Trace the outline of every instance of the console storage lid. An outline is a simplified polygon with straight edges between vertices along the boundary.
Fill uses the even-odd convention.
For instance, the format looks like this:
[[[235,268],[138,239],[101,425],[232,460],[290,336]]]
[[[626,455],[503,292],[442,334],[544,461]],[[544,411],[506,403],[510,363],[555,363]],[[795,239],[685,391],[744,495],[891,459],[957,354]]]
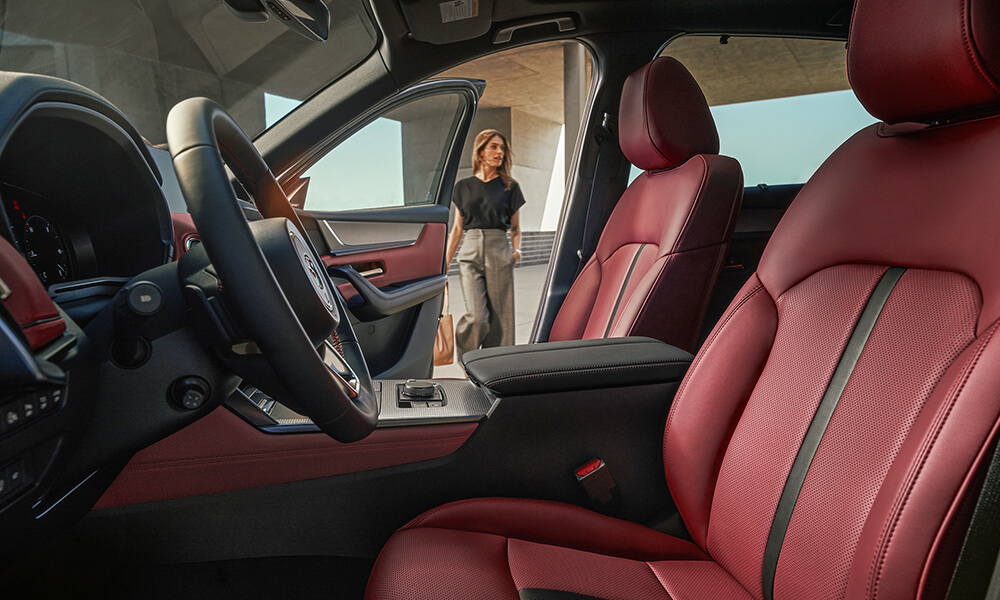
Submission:
[[[666,382],[680,382],[693,359],[692,354],[654,339],[642,337],[627,337],[542,343],[481,349],[466,353],[462,359],[470,380],[488,389],[498,396],[528,395],[564,391],[621,387]]]

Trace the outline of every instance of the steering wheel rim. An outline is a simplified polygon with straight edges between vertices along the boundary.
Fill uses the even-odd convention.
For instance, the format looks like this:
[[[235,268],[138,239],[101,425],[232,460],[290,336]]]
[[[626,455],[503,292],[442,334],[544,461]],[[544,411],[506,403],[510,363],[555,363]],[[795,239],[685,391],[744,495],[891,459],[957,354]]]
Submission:
[[[225,168],[227,163],[267,217],[285,218],[292,223],[288,230],[303,232],[300,221],[267,165],[240,127],[222,107],[208,98],[192,98],[177,104],[168,114],[166,132],[175,170],[189,210],[209,257],[223,285],[225,305],[253,340],[292,398],[295,408],[304,411],[320,429],[339,441],[348,442],[363,438],[374,429],[378,418],[378,403],[373,393],[367,366],[360,351],[343,356],[358,378],[354,388],[324,362],[286,297],[246,220]],[[350,328],[349,321],[343,316],[339,329]],[[328,285],[333,286],[323,269],[318,269]]]

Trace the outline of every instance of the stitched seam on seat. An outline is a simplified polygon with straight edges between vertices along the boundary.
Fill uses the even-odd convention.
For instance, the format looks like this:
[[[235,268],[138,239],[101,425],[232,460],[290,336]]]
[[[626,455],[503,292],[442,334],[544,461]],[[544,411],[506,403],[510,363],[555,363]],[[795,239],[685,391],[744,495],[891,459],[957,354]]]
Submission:
[[[633,258],[629,269],[622,283],[614,306],[606,327],[603,338],[608,338],[616,322],[616,316],[622,300],[624,297],[633,274],[640,258],[648,243],[641,243]]]
[[[657,272],[654,280],[649,289],[649,293],[644,296],[636,312],[635,317],[629,327],[628,333],[630,334],[635,325],[645,313],[647,306],[649,306],[654,290],[658,289],[667,267],[675,257],[683,253],[671,253],[658,258],[656,262],[662,261],[663,264]],[[622,312],[623,316],[627,312],[623,308]]]
[[[677,236],[671,248],[671,253],[677,252],[693,220],[700,203],[699,200],[703,200],[703,195],[706,189],[706,185],[710,170],[708,162],[702,154],[698,154],[693,157],[701,160],[703,167],[702,178],[695,196],[695,200],[691,205],[685,219],[685,222]]]
[[[969,29],[969,15],[968,0],[959,0],[961,7],[962,33],[963,41],[971,63],[982,78],[995,92],[1000,93],[1000,90],[994,82],[986,74],[982,67],[970,42]]]
[[[510,553],[511,551],[510,546],[511,538],[506,537],[505,548],[505,557],[507,564],[507,572],[510,579],[511,584],[514,590],[515,594],[519,592],[517,584],[514,580],[512,569],[510,565]]]
[[[460,500],[439,506],[424,513],[402,527],[399,530],[403,530],[415,528],[432,516],[448,507],[475,502],[482,500],[477,498],[475,499]]]
[[[424,513],[402,527],[401,530],[415,528],[432,516],[444,510],[449,509],[455,506],[479,502],[483,502],[484,498],[473,498],[455,501],[439,506]],[[554,503],[550,501],[527,499],[517,499],[517,503],[521,504],[532,505],[544,504],[549,505]],[[438,526],[432,526],[441,529],[456,530],[452,528]],[[579,508],[582,512],[587,510]],[[475,531],[479,533],[487,533],[485,532]]]
[[[687,375],[675,395],[675,399],[680,398],[686,388],[691,376],[711,347],[718,336],[725,328],[731,318],[752,298],[765,288],[760,284],[748,292],[728,314],[699,352],[688,370]],[[674,414],[674,410],[672,408],[665,427],[664,436],[664,444],[669,432]],[[678,403],[674,402],[672,407],[676,407]]]
[[[660,584],[664,591],[667,597],[671,600],[675,600],[673,595],[668,591],[663,581],[652,567],[648,561],[642,561],[656,580]]]
[[[968,361],[955,390],[949,394],[947,407],[936,423],[931,436],[922,445],[919,462],[915,466],[915,471],[907,479],[906,491],[890,518],[890,522],[883,526],[882,542],[879,551],[874,558],[873,571],[869,583],[869,596],[873,599],[877,598],[881,577],[889,547],[900,519],[916,484],[934,446],[953,409],[986,348],[1000,323],[995,323],[984,337],[974,355]]]
[[[643,75],[642,106],[643,119],[646,136],[650,144],[655,151],[662,159],[668,163],[667,167],[676,165],[676,162],[664,155],[658,145],[653,141],[650,128],[649,111],[649,107],[653,105],[648,100],[649,87],[648,83],[651,78],[652,62],[646,66],[646,70]]]
[[[755,598],[754,594],[735,577],[719,563],[713,559],[709,558],[708,561],[714,563],[725,573],[742,589],[746,592],[749,598]],[[644,561],[647,566],[670,598],[675,598],[667,590],[663,581],[648,561]]]
[[[650,288],[650,291],[657,289],[660,284],[668,265],[673,258],[696,251],[716,247],[721,247],[724,243],[715,243],[708,245],[676,252],[672,252],[659,257],[657,261],[665,259],[664,263],[657,275],[656,279]],[[630,335],[634,326],[646,312],[647,309],[650,305],[652,294],[650,293],[645,296],[637,312],[629,331]]]
[[[603,281],[603,271],[599,268],[603,266],[597,256],[597,251],[600,246],[600,237],[597,245],[591,257],[577,276],[566,295],[553,322],[553,327],[558,320],[560,314],[566,302],[573,294],[578,282],[582,281],[583,276],[592,265],[597,265],[598,272],[597,288],[599,292],[601,282]],[[578,336],[582,336],[593,312],[593,303],[590,310],[587,314],[579,331],[574,331],[574,337]],[[594,302],[596,302],[596,293],[594,297]],[[551,327],[549,334],[551,337]]]

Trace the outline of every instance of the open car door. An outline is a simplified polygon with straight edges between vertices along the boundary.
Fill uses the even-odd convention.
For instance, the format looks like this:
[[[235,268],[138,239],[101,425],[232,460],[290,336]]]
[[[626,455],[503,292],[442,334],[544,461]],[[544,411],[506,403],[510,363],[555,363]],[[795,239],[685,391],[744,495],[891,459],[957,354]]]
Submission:
[[[307,154],[281,177],[281,183],[302,213],[303,220],[350,309],[350,317],[374,378],[418,378],[431,376],[433,343],[447,281],[444,260],[451,196],[461,156],[484,82],[460,79],[426,81],[400,93],[357,118]]]

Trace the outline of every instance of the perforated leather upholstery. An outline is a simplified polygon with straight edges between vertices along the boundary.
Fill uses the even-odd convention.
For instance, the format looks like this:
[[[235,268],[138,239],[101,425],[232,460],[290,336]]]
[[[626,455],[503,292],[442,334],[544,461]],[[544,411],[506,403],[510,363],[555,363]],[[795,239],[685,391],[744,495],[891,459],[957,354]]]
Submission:
[[[742,171],[734,159],[718,155],[718,134],[703,93],[686,69],[673,58],[659,58],[630,75],[623,89],[620,110],[620,143],[625,156],[644,171],[625,191],[606,224],[595,250],[570,289],[550,330],[549,341],[628,336],[649,336],[693,352],[710,296],[731,237],[742,196]]]
[[[478,500],[475,518],[463,518],[461,505],[446,506],[398,532],[376,564],[369,599],[461,597],[472,588],[434,587],[429,576],[403,594],[385,575],[402,567],[437,573],[459,573],[471,563],[497,577],[489,595],[464,595],[513,599],[526,586],[564,591],[608,599],[902,599],[943,597],[964,531],[963,513],[978,492],[975,481],[1000,427],[1000,277],[994,258],[1000,251],[1000,213],[996,191],[1000,186],[1000,115],[926,128],[873,126],[858,132],[828,159],[798,196],[773,235],[758,268],[700,350],[671,408],[664,433],[663,456],[667,483],[692,540],[691,544],[648,530],[634,533],[595,514],[583,518],[578,508],[548,506],[535,523],[511,518],[511,511],[537,512],[526,500]],[[765,552],[790,473],[839,362],[879,282],[890,269],[901,273],[864,342],[793,502],[775,562],[769,568]],[[852,45],[885,44],[975,31],[932,17],[900,20],[901,30],[854,26]],[[981,109],[979,89],[931,90],[938,100],[918,108],[908,96],[899,101],[907,117],[924,120]],[[471,549],[465,542],[444,538],[459,535],[495,544],[487,561],[457,557],[440,564],[421,558],[431,543]],[[880,72],[879,52],[851,54],[855,85],[868,86],[857,74]],[[858,0],[855,19],[868,16],[898,2]],[[903,62],[902,71],[920,68],[921,62]],[[858,92],[889,95],[888,88]],[[884,54],[896,61],[897,48]]]

